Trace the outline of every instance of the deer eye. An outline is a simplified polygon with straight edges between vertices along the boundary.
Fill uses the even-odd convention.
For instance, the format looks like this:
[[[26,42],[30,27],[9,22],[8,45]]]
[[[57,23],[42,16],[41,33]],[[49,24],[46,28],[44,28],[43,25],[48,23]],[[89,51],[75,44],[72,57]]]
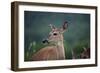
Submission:
[[[52,34],[55,36],[58,34],[56,33]]]

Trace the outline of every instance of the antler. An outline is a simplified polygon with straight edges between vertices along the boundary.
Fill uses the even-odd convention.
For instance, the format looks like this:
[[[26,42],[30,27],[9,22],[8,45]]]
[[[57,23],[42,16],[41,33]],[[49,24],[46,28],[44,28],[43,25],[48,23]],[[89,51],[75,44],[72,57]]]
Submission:
[[[52,28],[50,29],[55,29],[55,26],[51,24],[49,26]]]

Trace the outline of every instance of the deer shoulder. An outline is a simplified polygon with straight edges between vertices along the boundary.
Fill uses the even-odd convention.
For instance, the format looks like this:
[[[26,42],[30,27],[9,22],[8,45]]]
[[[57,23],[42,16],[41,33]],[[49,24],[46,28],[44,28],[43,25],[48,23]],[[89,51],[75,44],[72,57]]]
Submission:
[[[58,59],[58,54],[57,47],[55,46],[47,46],[47,47],[40,49],[37,53],[32,56],[32,60],[37,60],[35,61],[44,60],[54,60]]]

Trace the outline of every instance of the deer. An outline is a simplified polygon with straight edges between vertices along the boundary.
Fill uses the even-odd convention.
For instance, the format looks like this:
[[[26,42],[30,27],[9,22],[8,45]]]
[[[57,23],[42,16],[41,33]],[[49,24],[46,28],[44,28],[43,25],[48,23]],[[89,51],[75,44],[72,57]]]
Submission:
[[[82,49],[84,50],[79,54],[79,58],[81,59],[85,59],[90,58],[90,48],[83,47]],[[75,52],[73,51],[75,50],[70,51],[72,52],[72,59],[77,59],[77,56]]]
[[[48,36],[47,39],[46,39],[41,42],[51,44],[47,46],[43,48],[42,48],[34,54],[32,56],[32,61],[36,61],[47,60],[64,60],[65,58],[65,57],[64,42],[63,44],[64,40],[63,34],[66,30],[68,26],[68,23],[67,22],[63,22],[65,23],[61,26],[63,27],[58,28],[51,24],[49,25],[51,29],[51,31]]]
[[[81,53],[80,57],[84,59],[89,58],[90,58],[90,48],[87,48],[83,47],[84,51]]]

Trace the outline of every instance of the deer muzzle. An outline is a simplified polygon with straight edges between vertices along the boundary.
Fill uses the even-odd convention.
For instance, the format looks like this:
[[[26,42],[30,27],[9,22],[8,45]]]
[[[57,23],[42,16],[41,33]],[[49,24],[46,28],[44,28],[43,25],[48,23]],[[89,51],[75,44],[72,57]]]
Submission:
[[[50,44],[49,43],[48,39],[46,39],[42,41],[42,43],[46,44]]]

